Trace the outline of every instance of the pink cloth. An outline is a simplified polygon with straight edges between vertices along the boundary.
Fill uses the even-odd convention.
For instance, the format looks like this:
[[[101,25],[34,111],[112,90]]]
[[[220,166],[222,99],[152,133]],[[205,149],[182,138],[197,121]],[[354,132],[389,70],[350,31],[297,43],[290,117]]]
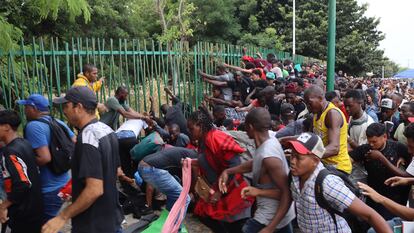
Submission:
[[[163,227],[162,233],[177,233],[183,220],[186,212],[186,201],[187,197],[191,184],[191,159],[188,158],[183,161],[182,171],[183,187],[181,194],[173,206]]]

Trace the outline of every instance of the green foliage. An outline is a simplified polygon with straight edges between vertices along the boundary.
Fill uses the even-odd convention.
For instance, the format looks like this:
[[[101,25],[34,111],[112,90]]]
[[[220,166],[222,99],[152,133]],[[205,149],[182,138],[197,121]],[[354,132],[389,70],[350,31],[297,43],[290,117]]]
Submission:
[[[0,15],[0,34],[2,35],[0,38],[0,50],[5,51],[6,51],[12,48],[16,48],[18,47],[17,43],[21,37],[22,36],[22,32],[20,29],[9,23],[8,23],[2,15]]]
[[[235,0],[212,0],[208,1],[202,0],[191,0],[197,9],[192,16],[193,20],[194,36],[193,40],[199,40],[215,42],[227,42],[234,43],[240,38],[241,34],[241,29],[240,25],[237,20],[234,16],[236,9]]]
[[[78,16],[83,15],[84,21],[86,22],[90,20],[91,15],[89,11],[89,6],[87,0],[35,0],[28,2],[30,8],[38,12],[43,20],[49,16],[53,19],[57,19],[59,11],[63,10],[64,11],[69,13],[69,17],[72,21]]]
[[[283,42],[283,36],[278,36],[276,33],[276,29],[272,28],[266,28],[264,32],[256,33],[258,34],[252,35],[251,33],[247,33],[243,35],[239,42],[239,44],[244,45],[254,45],[265,48],[274,49],[281,51],[285,50],[284,49]]]
[[[184,0],[179,0],[178,2],[168,1],[165,3],[167,9],[164,11],[166,27],[162,34],[157,37],[160,41],[165,42],[181,39],[182,40],[186,40],[193,36],[193,29],[191,29],[191,19],[193,16],[193,14],[197,8],[193,3],[189,3]]]

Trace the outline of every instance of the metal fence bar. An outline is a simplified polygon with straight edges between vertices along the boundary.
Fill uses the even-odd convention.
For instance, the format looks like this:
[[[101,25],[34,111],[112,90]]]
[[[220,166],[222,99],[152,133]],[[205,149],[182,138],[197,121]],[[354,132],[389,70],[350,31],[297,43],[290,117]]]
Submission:
[[[130,93],[129,100],[131,107],[138,111],[148,111],[148,96],[153,96],[156,112],[163,103],[170,103],[163,90],[164,87],[168,87],[193,109],[200,106],[204,93],[210,93],[211,85],[205,84],[200,78],[196,71],[200,70],[214,75],[216,66],[223,62],[234,65],[239,65],[243,47],[220,43],[198,42],[191,46],[186,42],[180,42],[174,41],[166,43],[155,41],[118,39],[118,44],[114,45],[113,39],[109,39],[109,48],[105,48],[105,39],[99,38],[72,38],[68,41],[60,41],[56,38],[51,38],[47,40],[33,38],[32,43],[26,44],[22,39],[18,49],[9,51],[0,51],[0,87],[4,90],[5,100],[0,100],[8,108],[15,107],[15,99],[24,98],[29,94],[36,93],[44,94],[50,101],[55,96],[59,96],[71,86],[78,73],[82,72],[84,62],[94,64],[98,67],[100,76],[107,76],[104,85],[98,95],[98,100],[102,102],[113,93],[120,84],[124,84]],[[256,52],[260,52],[265,60],[267,53],[274,53],[280,60],[293,59],[295,63],[300,63],[313,61],[322,62],[317,60],[299,55],[292,57],[290,53],[271,49],[248,46],[246,49],[247,55],[254,56]]]

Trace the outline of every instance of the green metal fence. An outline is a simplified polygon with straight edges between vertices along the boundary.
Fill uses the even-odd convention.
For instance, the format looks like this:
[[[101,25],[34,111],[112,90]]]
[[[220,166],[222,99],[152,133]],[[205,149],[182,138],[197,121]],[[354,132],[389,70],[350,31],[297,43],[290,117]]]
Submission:
[[[129,103],[137,111],[149,111],[149,97],[152,96],[157,106],[168,101],[163,90],[165,86],[172,88],[173,92],[178,95],[193,108],[199,105],[203,95],[208,89],[197,74],[198,68],[208,73],[214,73],[216,65],[223,62],[234,65],[240,65],[241,46],[203,42],[198,42],[191,46],[185,42],[161,43],[157,41],[133,40],[119,39],[73,38],[69,41],[58,41],[58,39],[33,39],[30,44],[22,40],[20,49],[11,51],[0,51],[0,86],[3,90],[5,98],[3,102],[7,108],[15,108],[15,100],[26,97],[31,93],[39,93],[48,97],[50,102],[54,96],[59,96],[69,88],[85,63],[95,64],[99,70],[99,75],[106,77],[105,85],[97,95],[101,103],[109,96],[113,94],[114,90],[121,84],[125,85],[129,91]],[[252,55],[259,51],[264,55],[274,52],[279,59],[292,59],[292,54],[265,48],[247,47],[247,54]],[[296,64],[311,61],[307,57],[295,55],[294,60]]]

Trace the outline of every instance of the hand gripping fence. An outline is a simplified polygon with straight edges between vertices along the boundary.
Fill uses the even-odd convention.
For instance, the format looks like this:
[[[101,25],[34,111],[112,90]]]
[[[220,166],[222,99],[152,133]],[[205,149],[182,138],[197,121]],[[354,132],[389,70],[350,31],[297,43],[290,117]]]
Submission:
[[[191,158],[186,158],[183,162],[182,168],[182,172],[183,188],[181,193],[179,197],[173,206],[168,216],[167,220],[166,220],[162,229],[162,233],[177,233],[186,213],[186,201],[189,191],[191,184]]]

